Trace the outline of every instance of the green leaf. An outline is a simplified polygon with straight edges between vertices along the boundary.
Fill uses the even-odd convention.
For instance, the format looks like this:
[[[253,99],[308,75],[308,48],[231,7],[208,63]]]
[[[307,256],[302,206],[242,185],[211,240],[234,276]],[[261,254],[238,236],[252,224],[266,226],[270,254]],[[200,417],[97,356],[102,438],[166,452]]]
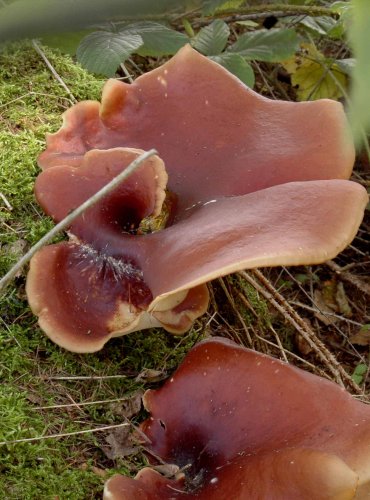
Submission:
[[[309,16],[305,16],[300,22],[301,25],[303,25],[315,34],[318,35],[328,35],[333,28],[334,28],[336,24],[336,20],[328,16],[313,17]]]
[[[357,143],[361,143],[364,133],[370,131],[369,91],[370,85],[370,69],[369,58],[370,36],[369,22],[370,16],[370,2],[362,0],[353,0],[351,3],[353,7],[353,17],[351,25],[350,40],[356,61],[356,64],[352,73],[353,81],[352,79],[351,94],[352,101],[351,112],[351,124],[353,129],[354,137]]]
[[[291,83],[296,89],[297,98],[299,101],[310,100],[314,100],[323,98],[338,99],[343,96],[343,90],[347,85],[347,77],[333,60],[326,58],[313,44],[303,43],[301,46],[301,51],[294,56],[282,62],[283,66],[291,76]]]
[[[143,22],[133,23],[125,26],[120,32],[123,36],[125,33],[136,34],[142,37],[143,44],[137,52],[143,56],[154,56],[154,57],[174,54],[184,45],[189,42],[189,38],[184,34],[167,27],[163,24],[147,21],[149,22]]]
[[[123,62],[134,52],[143,45],[143,40],[140,35],[128,33],[124,34],[105,31],[99,31],[90,34],[82,40],[77,50],[77,60],[87,69],[92,72],[104,75],[108,77],[114,76],[119,65]]]
[[[354,69],[356,62],[357,61],[353,58],[347,58],[345,59],[335,60],[335,64],[339,67],[341,71],[347,75],[351,76],[352,73]]]
[[[362,364],[357,365],[353,372],[352,377],[351,375],[352,380],[359,385],[363,382],[364,376],[367,372],[368,371],[368,367],[366,364],[360,363]]]
[[[217,55],[221,53],[226,46],[227,42],[230,32],[228,25],[220,19],[214,21],[209,25],[201,29],[193,39],[192,42],[193,47],[203,54],[208,56]]]
[[[241,35],[235,43],[228,48],[228,52],[238,53],[250,60],[257,60],[269,62],[278,62],[288,58],[294,54],[297,49],[299,44],[296,32],[292,29],[272,29],[270,30],[260,30],[253,32],[248,32]]]
[[[236,76],[245,84],[251,88],[254,86],[255,78],[253,69],[247,61],[239,54],[224,53],[220,55],[211,57],[209,58],[218,63],[224,67],[229,71]]]

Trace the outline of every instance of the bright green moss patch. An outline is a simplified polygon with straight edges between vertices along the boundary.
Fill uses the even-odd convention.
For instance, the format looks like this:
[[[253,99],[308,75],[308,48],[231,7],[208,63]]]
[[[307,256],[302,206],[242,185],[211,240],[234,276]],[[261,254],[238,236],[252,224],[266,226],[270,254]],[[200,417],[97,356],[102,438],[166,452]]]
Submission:
[[[18,440],[53,434],[71,433],[103,426],[121,424],[123,420],[120,402],[113,404],[108,401],[128,397],[153,385],[153,380],[140,376],[144,369],[156,370],[163,378],[176,367],[193,344],[199,339],[202,328],[201,322],[185,337],[174,337],[161,330],[138,332],[125,337],[111,340],[102,351],[95,354],[81,355],[70,353],[53,344],[38,328],[36,319],[29,308],[24,294],[26,268],[19,274],[0,299],[0,442]],[[34,181],[39,171],[36,159],[45,146],[45,133],[55,131],[62,125],[61,114],[72,104],[65,90],[52,75],[31,44],[16,44],[0,53],[0,191],[4,198],[0,198],[0,277],[4,274],[21,256],[53,226],[52,220],[44,215],[34,199],[33,190]],[[103,451],[106,441],[107,432],[28,442],[0,445],[0,498],[28,500],[41,499],[80,500],[101,498],[105,474],[110,475],[117,471],[127,474],[135,474],[145,461],[141,453],[113,460],[108,458]],[[89,74],[76,65],[69,56],[63,56],[43,47],[51,63],[78,100],[99,99],[104,81]],[[78,406],[72,403],[91,402],[95,404]],[[71,405],[67,407],[39,409],[57,405]]]

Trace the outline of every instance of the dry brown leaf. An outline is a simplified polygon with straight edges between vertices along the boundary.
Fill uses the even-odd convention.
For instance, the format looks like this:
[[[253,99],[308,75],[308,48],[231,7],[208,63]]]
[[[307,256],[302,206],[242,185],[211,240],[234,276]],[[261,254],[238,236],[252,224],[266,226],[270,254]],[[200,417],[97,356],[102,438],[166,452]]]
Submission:
[[[109,408],[114,415],[128,419],[132,418],[135,415],[140,411],[142,399],[143,391],[139,390],[131,395],[131,396],[121,401],[112,403],[109,406]]]
[[[167,377],[167,374],[163,371],[145,368],[144,368],[135,379],[135,381],[152,382],[156,382],[162,380]]]
[[[353,344],[364,346],[366,346],[370,345],[370,325],[365,325],[360,328],[360,329],[356,334],[352,335],[349,339],[349,341]]]
[[[129,426],[112,430],[105,439],[109,446],[102,446],[102,449],[107,457],[112,460],[130,455],[135,454],[139,451],[140,447],[137,443],[132,434],[132,430]]]

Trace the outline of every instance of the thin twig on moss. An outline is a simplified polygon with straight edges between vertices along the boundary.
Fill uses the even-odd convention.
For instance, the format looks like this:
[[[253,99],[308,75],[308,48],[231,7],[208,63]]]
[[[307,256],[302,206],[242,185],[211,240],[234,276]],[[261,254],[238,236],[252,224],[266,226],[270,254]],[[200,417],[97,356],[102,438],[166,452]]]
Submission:
[[[60,84],[66,91],[74,103],[77,103],[77,100],[72,93],[68,87],[57,72],[50,62],[41,48],[38,44],[36,40],[32,40],[32,45],[43,60],[48,68],[56,79]]]
[[[30,261],[34,254],[53,239],[58,234],[69,227],[74,220],[78,217],[86,210],[94,205],[118,186],[122,182],[126,179],[146,160],[157,153],[156,149],[152,149],[142,154],[132,162],[131,162],[129,166],[102,188],[87,200],[74,210],[45,235],[20,259],[0,281],[0,293],[23,267],[26,264]]]

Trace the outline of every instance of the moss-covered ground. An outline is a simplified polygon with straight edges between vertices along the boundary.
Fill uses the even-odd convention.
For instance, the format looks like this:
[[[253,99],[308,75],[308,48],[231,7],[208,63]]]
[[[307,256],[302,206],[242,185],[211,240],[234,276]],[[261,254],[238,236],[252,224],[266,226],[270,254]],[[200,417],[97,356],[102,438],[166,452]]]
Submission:
[[[146,369],[152,369],[164,376],[176,367],[190,347],[199,336],[199,325],[182,339],[172,337],[159,330],[135,334],[122,339],[113,340],[99,353],[92,355],[74,355],[54,345],[40,332],[35,318],[29,310],[24,291],[25,269],[6,290],[0,301],[0,443],[61,433],[66,434],[122,423],[122,411],[117,409],[117,404],[106,402],[111,400],[129,398],[143,388],[151,385],[146,380],[135,380]],[[8,47],[0,56],[0,191],[7,202],[0,199],[0,277],[32,245],[53,226],[51,220],[43,215],[33,197],[33,183],[39,171],[36,161],[37,155],[44,149],[46,133],[57,130],[61,124],[61,114],[72,104],[64,89],[52,75],[30,43]],[[78,500],[100,497],[105,477],[115,471],[134,474],[143,459],[142,455],[120,460],[108,460],[102,449],[107,433],[88,434],[4,445],[0,444],[0,498],[15,499],[43,499]],[[99,98],[104,81],[85,72],[68,57],[44,48],[47,57],[78,100]],[[61,408],[41,409],[39,408],[70,404]],[[78,407],[73,403],[95,403]],[[71,379],[62,381],[58,377],[66,377]]]

